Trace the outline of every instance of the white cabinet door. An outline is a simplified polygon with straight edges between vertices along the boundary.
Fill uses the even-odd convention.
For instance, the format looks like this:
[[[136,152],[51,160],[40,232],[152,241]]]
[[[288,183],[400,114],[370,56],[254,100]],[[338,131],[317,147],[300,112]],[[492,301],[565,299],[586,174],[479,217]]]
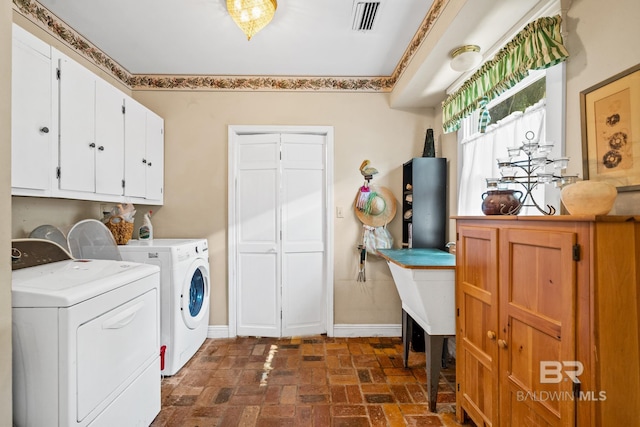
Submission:
[[[147,171],[146,162],[146,108],[130,97],[125,97],[125,196],[145,198],[146,192],[146,175]]]
[[[95,193],[114,195],[123,195],[124,165],[124,115],[123,110],[124,94],[113,86],[99,79],[96,83],[96,125],[95,134],[96,138],[95,159]]]
[[[164,120],[130,97],[126,97],[125,102],[125,196],[145,199],[143,202],[154,204],[162,204],[163,200],[164,154]]]
[[[146,117],[146,158],[147,162],[146,185],[146,199],[153,200],[162,203],[163,199],[164,158],[164,120],[153,112],[147,110]]]
[[[25,189],[41,191],[43,195],[47,195],[54,172],[52,158],[57,127],[53,120],[52,90],[53,76],[50,46],[14,24],[13,29],[12,66],[12,166],[11,171],[12,187],[18,192]]]
[[[67,57],[61,56],[59,61],[60,77],[59,87],[60,97],[59,125],[60,130],[59,165],[60,170],[59,185],[60,190],[69,190],[85,192],[95,192],[95,153],[96,149],[95,132],[95,98],[96,76],[84,67]]]

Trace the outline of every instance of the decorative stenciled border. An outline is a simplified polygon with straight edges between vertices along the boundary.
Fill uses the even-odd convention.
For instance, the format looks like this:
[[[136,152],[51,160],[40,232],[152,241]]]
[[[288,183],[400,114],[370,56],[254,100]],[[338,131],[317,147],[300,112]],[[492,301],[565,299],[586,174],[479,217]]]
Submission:
[[[354,91],[390,91],[394,85],[390,77],[370,78],[332,78],[328,77],[308,78],[296,78],[252,77],[189,76],[153,76],[133,75],[129,81],[131,87],[137,89],[206,89],[229,90],[285,90],[289,91],[304,90],[320,90],[331,91],[335,90]]]
[[[313,91],[342,91],[389,92],[407,67],[413,56],[432,27],[449,0],[435,0],[391,76],[352,78],[322,77],[267,77],[197,76],[133,75],[127,71],[35,0],[13,0],[15,10],[84,56],[131,88],[136,90],[155,89],[260,90]]]
[[[100,50],[77,33],[69,26],[54,15],[47,9],[35,1],[31,0],[13,0],[14,8],[21,14],[47,31],[55,37],[77,51],[88,59],[126,84],[130,86],[129,81],[132,75]]]

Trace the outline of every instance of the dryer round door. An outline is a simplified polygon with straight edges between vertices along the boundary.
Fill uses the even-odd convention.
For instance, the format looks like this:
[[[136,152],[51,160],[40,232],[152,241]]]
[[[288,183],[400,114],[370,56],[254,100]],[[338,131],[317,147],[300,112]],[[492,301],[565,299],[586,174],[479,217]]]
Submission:
[[[209,270],[207,261],[202,259],[196,259],[190,266],[187,272],[183,286],[180,305],[183,320],[188,328],[193,329],[201,325],[203,318],[208,314],[210,288],[209,279]]]

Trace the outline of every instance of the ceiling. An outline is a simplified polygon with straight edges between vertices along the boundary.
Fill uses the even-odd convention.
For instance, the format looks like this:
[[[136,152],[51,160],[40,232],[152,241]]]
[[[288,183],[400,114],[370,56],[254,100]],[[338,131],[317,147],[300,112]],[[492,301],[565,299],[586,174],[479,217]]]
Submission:
[[[267,76],[290,77],[361,78],[391,76],[402,64],[401,77],[393,91],[392,104],[399,108],[416,108],[433,107],[443,100],[447,88],[464,77],[448,68],[449,51],[463,44],[478,44],[486,58],[490,58],[507,37],[511,37],[531,20],[547,12],[553,0],[381,0],[374,23],[371,31],[352,30],[354,4],[360,0],[279,0],[276,14],[271,23],[249,41],[228,15],[225,0],[38,0],[38,2],[127,71],[133,75]],[[411,43],[434,3],[443,6],[437,20],[430,25],[419,48],[410,50]]]

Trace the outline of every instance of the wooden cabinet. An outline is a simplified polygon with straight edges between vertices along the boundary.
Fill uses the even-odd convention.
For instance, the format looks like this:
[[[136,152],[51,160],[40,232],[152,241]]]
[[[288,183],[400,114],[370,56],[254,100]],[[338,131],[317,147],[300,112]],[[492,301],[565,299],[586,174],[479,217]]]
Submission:
[[[67,191],[98,193],[108,195],[123,195],[122,183],[124,166],[124,125],[123,110],[124,94],[76,62],[59,53],[60,127],[59,166],[58,177],[60,190]]]
[[[126,97],[125,103],[125,196],[145,199],[145,203],[157,202],[161,204],[163,200],[164,154],[164,123],[163,119],[143,106],[132,98]]]
[[[52,159],[57,128],[54,118],[56,106],[56,94],[53,89],[55,69],[52,65],[50,46],[13,23],[12,68],[12,155],[11,181],[13,194],[46,196],[50,194],[52,177],[54,176],[54,166]]]
[[[456,311],[457,315],[457,417],[461,421],[468,416],[478,425],[507,426],[616,426],[637,424],[636,408],[640,407],[640,351],[638,304],[640,241],[640,224],[632,217],[581,217],[565,216],[543,217],[457,217]]]
[[[402,246],[412,248],[430,248],[445,249],[446,237],[446,192],[447,166],[445,158],[423,157],[413,159],[403,165],[403,199],[402,203],[403,229]]]

